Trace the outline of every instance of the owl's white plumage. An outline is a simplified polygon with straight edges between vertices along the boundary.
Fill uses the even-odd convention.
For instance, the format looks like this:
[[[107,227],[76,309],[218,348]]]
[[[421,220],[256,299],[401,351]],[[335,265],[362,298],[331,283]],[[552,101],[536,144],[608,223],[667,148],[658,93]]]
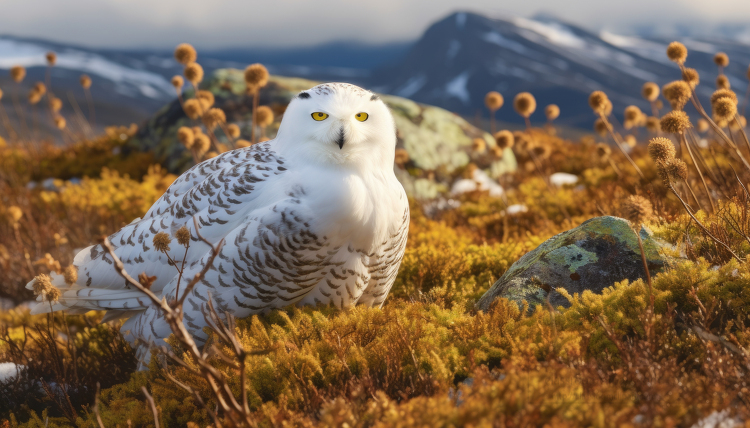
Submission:
[[[240,318],[293,304],[331,304],[344,309],[358,304],[381,306],[395,280],[406,243],[409,215],[407,198],[393,171],[396,138],[393,117],[385,104],[370,92],[353,85],[334,83],[317,86],[296,96],[288,105],[275,140],[232,151],[196,165],[178,178],[145,215],[108,237],[132,277],[144,272],[157,278],[150,288],[159,296],[175,297],[179,273],[164,254],[153,249],[152,238],[157,232],[173,233],[184,225],[190,229],[192,238],[187,255],[181,288],[204,267],[210,255],[210,247],[197,239],[193,219],[197,219],[202,237],[215,244],[224,238],[225,243],[209,271],[187,297],[184,309],[186,325],[199,342],[206,337],[201,328],[207,326],[202,312],[210,295],[218,312],[227,311]],[[60,275],[53,275],[53,283],[63,291],[61,300],[52,306],[42,302],[32,309],[33,314],[63,309],[73,314],[92,310],[107,310],[107,319],[128,318],[121,330],[132,343],[139,343],[139,357],[146,357],[149,344],[158,344],[171,333],[158,308],[141,292],[127,284],[114,268],[112,259],[99,244],[81,251],[73,261],[79,272],[77,283],[68,287]],[[169,252],[173,260],[182,260],[186,250],[174,240]],[[329,116],[320,122],[311,118],[314,112],[324,112]],[[361,112],[369,116],[363,123],[354,117]]]

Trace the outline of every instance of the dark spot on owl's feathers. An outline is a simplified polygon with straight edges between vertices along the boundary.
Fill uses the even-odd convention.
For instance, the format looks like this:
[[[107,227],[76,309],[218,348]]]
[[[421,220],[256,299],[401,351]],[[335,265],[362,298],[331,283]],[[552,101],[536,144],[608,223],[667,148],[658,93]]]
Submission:
[[[309,93],[305,92],[301,92],[298,94],[298,98],[303,99],[307,99],[311,98],[311,95]]]

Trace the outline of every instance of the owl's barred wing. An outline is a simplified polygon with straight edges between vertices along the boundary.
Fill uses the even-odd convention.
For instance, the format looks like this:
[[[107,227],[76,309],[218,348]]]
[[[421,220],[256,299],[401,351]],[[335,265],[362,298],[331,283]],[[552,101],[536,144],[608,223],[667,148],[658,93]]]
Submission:
[[[377,250],[369,256],[368,268],[370,275],[370,280],[368,285],[357,304],[374,307],[381,307],[394,283],[404,254],[407,241],[410,216],[408,201],[403,197],[404,208],[403,215],[395,232],[382,242]]]
[[[331,303],[339,307],[353,306],[369,282],[369,274],[363,261],[364,255],[353,250],[342,241],[315,234],[312,225],[315,215],[307,205],[304,190],[300,187],[275,204],[255,210],[245,221],[225,237],[226,241],[205,276],[195,287],[186,299],[184,316],[191,333],[200,340],[203,336],[205,306],[210,296],[219,313],[229,312],[240,318],[297,303]],[[169,334],[168,327],[162,320],[163,315],[155,308],[149,308],[146,312],[129,320],[124,327],[141,340],[148,342]],[[170,300],[177,296],[177,278],[163,290]],[[191,268],[184,274],[189,278],[203,266],[208,258],[208,254]]]
[[[144,217],[131,223],[109,237],[117,255],[123,262],[127,271],[134,277],[142,272],[157,277],[151,288],[158,293],[178,274],[166,255],[153,248],[153,236],[161,231],[171,235],[183,225],[189,228],[192,238],[188,251],[173,241],[168,255],[179,264],[184,258],[188,266],[197,265],[211,248],[197,239],[193,218],[197,220],[202,235],[211,242],[217,242],[238,226],[246,214],[254,208],[253,201],[270,178],[285,172],[284,161],[273,152],[268,144],[259,144],[249,148],[232,151],[197,165],[181,176],[155,204]],[[125,309],[145,306],[146,300],[116,291],[130,288],[113,268],[113,262],[101,245],[94,245],[77,254],[74,263],[79,269],[78,282],[73,287],[64,287],[61,303],[62,307],[84,309]]]

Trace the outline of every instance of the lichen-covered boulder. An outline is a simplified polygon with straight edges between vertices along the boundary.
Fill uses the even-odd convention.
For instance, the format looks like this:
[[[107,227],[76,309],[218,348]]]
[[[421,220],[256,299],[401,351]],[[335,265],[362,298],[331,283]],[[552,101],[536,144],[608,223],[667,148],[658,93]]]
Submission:
[[[472,125],[459,116],[440,108],[417,103],[404,98],[386,95],[380,96],[392,110],[396,124],[398,140],[397,147],[406,149],[410,159],[403,169],[398,167],[397,176],[410,196],[428,199],[448,191],[450,184],[447,179],[453,171],[473,162],[494,178],[506,173],[515,171],[517,165],[512,150],[506,149],[500,159],[493,158],[490,148],[495,146],[494,139],[487,133]],[[153,151],[171,173],[181,173],[192,165],[192,156],[177,142],[177,129],[182,126],[197,126],[199,122],[190,120],[184,113],[177,99],[163,108],[143,126],[129,144],[131,150]],[[249,140],[250,135],[252,99],[246,95],[243,71],[234,69],[221,69],[216,71],[201,84],[201,89],[211,91],[215,98],[215,106],[224,110],[229,122],[239,124],[243,138]],[[273,138],[278,128],[278,121],[290,100],[300,91],[311,88],[319,83],[307,79],[272,76],[267,86],[261,90],[259,101],[261,105],[269,105],[274,112],[278,120],[266,130],[266,136]],[[472,150],[472,141],[476,138],[484,139],[487,149],[480,154]],[[221,131],[216,132],[219,141],[225,141],[225,137]],[[185,98],[192,98],[192,91],[186,91]]]
[[[519,259],[508,270],[481,298],[476,305],[479,310],[487,310],[495,299],[502,297],[520,303],[525,299],[532,309],[536,304],[544,304],[549,290],[550,304],[554,307],[569,306],[568,300],[555,290],[563,287],[570,295],[588,290],[598,293],[617,282],[626,279],[633,281],[646,276],[636,235],[627,220],[611,216],[593,218],[572,229],[556,235]],[[665,258],[661,250],[662,244],[655,240],[648,229],[641,228],[640,233],[649,270],[652,275],[664,267]]]

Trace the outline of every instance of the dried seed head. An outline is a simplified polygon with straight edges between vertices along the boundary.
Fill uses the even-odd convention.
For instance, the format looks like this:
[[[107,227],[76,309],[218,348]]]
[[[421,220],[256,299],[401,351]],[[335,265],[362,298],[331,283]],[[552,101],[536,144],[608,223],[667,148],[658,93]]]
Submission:
[[[516,95],[514,99],[514,107],[518,114],[527,119],[531,114],[533,114],[536,108],[536,101],[532,94],[527,92],[523,92]]]
[[[60,130],[65,129],[66,125],[66,121],[63,117],[59,116],[55,116],[54,119],[55,126]]]
[[[624,217],[637,225],[640,225],[650,219],[653,215],[653,206],[649,200],[639,195],[630,195],[623,204],[621,208]]]
[[[670,103],[673,110],[681,110],[690,99],[692,92],[689,84],[681,80],[669,83],[662,88],[662,92],[664,96]]]
[[[52,282],[51,284],[51,279],[48,275],[44,274],[40,274],[34,278],[34,282],[32,284],[32,289],[35,295],[39,296],[40,295],[44,295],[48,293],[53,287]]]
[[[201,133],[199,134],[195,134],[194,138],[194,142],[192,147],[196,154],[199,158],[209,150],[211,143],[210,139],[206,134]]]
[[[697,125],[697,130],[702,133],[707,132],[710,126],[708,121],[702,118],[698,120]]]
[[[733,100],[736,104],[738,101],[737,95],[732,91],[728,89],[717,89],[712,95],[709,102],[713,105],[718,99],[722,98],[727,97]]]
[[[401,148],[397,148],[395,151],[395,164],[400,166],[404,166],[405,164],[409,162],[410,158],[409,154],[406,149]]]
[[[727,97],[723,97],[718,99],[712,104],[714,116],[722,120],[730,121],[734,118],[737,113],[737,105],[731,98]]]
[[[606,99],[604,103],[603,111],[602,111],[604,116],[607,117],[611,115],[613,109],[613,105],[609,99]]]
[[[184,146],[188,149],[191,149],[194,143],[195,135],[192,129],[188,127],[183,126],[178,129],[177,133],[177,137],[180,142]]]
[[[62,294],[60,290],[56,287],[52,286],[47,292],[45,295],[45,300],[49,302],[58,302]]]
[[[240,135],[240,129],[238,125],[234,124],[231,124],[227,125],[227,132],[229,137],[234,138],[238,138]]]
[[[18,221],[22,218],[23,214],[23,211],[17,206],[10,206],[7,210],[7,212],[11,220],[12,225],[13,224],[18,223]]]
[[[726,75],[719,75],[716,80],[716,85],[717,89],[724,89],[728,90],[731,89],[731,85]]]
[[[189,118],[194,120],[200,117],[203,109],[199,100],[195,99],[189,99],[184,102],[183,107],[186,114]]]
[[[657,137],[650,140],[648,147],[648,151],[649,155],[654,162],[665,162],[675,157],[676,150],[674,145],[670,139],[662,137]]]
[[[558,106],[554,104],[549,104],[545,109],[545,114],[547,118],[548,121],[552,121],[559,117],[560,111],[560,110]]]
[[[50,51],[46,53],[45,57],[49,66],[54,66],[56,63],[57,57],[55,52]]]
[[[266,106],[259,106],[256,115],[256,119],[258,126],[262,127],[266,127],[272,124],[274,119],[273,112],[270,107]]]
[[[18,83],[22,82],[25,77],[26,73],[26,69],[23,66],[17,65],[10,68],[10,74],[13,80],[17,83]]]
[[[656,83],[652,82],[646,82],[642,88],[642,97],[651,102],[655,101],[658,97],[660,93],[659,87]]]
[[[203,116],[203,122],[208,130],[212,130],[221,124],[226,123],[226,116],[223,110],[218,108],[210,108]]]
[[[186,247],[190,244],[191,234],[189,230],[186,226],[182,226],[181,228],[176,231],[175,235],[177,239],[179,245],[185,246]]]
[[[179,75],[172,76],[171,83],[177,92],[180,92],[182,88],[184,85],[184,81],[183,77]]]
[[[507,130],[503,130],[498,132],[494,135],[497,147],[503,150],[508,148],[512,148],[514,144],[514,137],[513,133]]]
[[[75,265],[71,265],[67,267],[66,267],[63,273],[64,279],[66,284],[70,285],[74,285],[76,282],[78,278],[78,269]]]
[[[185,66],[183,73],[186,79],[196,86],[202,81],[204,76],[204,72],[202,66],[195,62],[191,62]]]
[[[595,91],[590,94],[589,99],[589,104],[593,111],[598,114],[603,113],[606,107],[606,104],[609,100],[606,94],[602,91]]]
[[[194,97],[200,101],[204,111],[207,110],[215,104],[215,98],[214,94],[210,91],[204,90],[198,90]]]
[[[41,99],[42,95],[37,91],[33,88],[28,94],[28,100],[30,104],[34,105],[38,103]]]
[[[501,108],[504,103],[504,98],[500,93],[493,91],[486,93],[485,100],[485,104],[488,109],[493,112]]]
[[[728,66],[729,62],[729,59],[727,54],[723,52],[720,52],[715,55],[713,59],[716,65],[723,68]]]
[[[88,75],[84,74],[80,76],[80,82],[81,86],[85,89],[87,89],[91,87],[92,82],[91,78]]]
[[[661,131],[661,127],[659,118],[651,116],[647,118],[646,123],[646,127],[648,131],[653,133],[657,133]]]
[[[667,55],[670,60],[680,65],[684,64],[688,54],[687,48],[681,43],[676,41],[669,44],[667,48]]]
[[[682,71],[682,77],[683,81],[684,81],[690,85],[690,87],[694,89],[700,82],[700,76],[698,72],[693,68],[684,68]]]
[[[51,110],[53,113],[57,113],[61,110],[62,106],[62,100],[58,98],[50,95],[49,98],[49,106]]]
[[[45,84],[41,82],[37,82],[32,89],[40,94],[40,97],[46,93],[46,86]]]
[[[626,135],[624,139],[625,144],[632,148],[636,146],[637,144],[637,140],[635,137],[635,136],[628,134],[630,135]]]
[[[219,154],[217,151],[211,151],[205,154],[205,159],[211,159],[216,157],[220,155]]]
[[[244,76],[247,87],[253,92],[267,85],[269,77],[269,73],[265,66],[261,64],[257,63],[249,66],[245,69]]]
[[[611,149],[608,144],[602,143],[598,143],[596,147],[596,150],[597,154],[601,159],[606,160],[611,154]]]
[[[747,121],[745,117],[746,116],[737,116],[739,117],[735,118],[729,122],[730,129],[733,131],[739,131],[740,129],[744,129],[747,125]]]
[[[674,158],[665,162],[664,168],[668,177],[670,181],[686,181],[688,173],[688,169],[686,163],[680,159]]]
[[[661,128],[666,132],[677,134],[680,134],[691,127],[691,123],[689,118],[685,112],[680,110],[676,110],[669,113],[662,117],[661,122]]]
[[[197,53],[195,49],[192,45],[186,43],[182,43],[177,46],[174,52],[174,57],[180,64],[187,65],[197,60]]]
[[[240,139],[235,142],[236,147],[241,148],[250,147],[251,145],[252,144],[248,141],[243,139]]]
[[[2,99],[3,93],[2,89],[0,89],[0,99]]]
[[[152,241],[155,249],[160,252],[166,252],[170,250],[171,237],[167,233],[163,232],[158,232],[160,233],[155,234]]]
[[[631,121],[636,123],[642,114],[642,111],[637,106],[631,105],[624,110],[624,114],[625,120]]]
[[[474,138],[472,141],[472,151],[477,152],[484,152],[486,149],[486,143],[484,139],[480,138]]]
[[[603,119],[600,118],[595,120],[594,127],[594,131],[599,135],[603,137],[607,135],[608,131],[608,127],[606,123]]]

